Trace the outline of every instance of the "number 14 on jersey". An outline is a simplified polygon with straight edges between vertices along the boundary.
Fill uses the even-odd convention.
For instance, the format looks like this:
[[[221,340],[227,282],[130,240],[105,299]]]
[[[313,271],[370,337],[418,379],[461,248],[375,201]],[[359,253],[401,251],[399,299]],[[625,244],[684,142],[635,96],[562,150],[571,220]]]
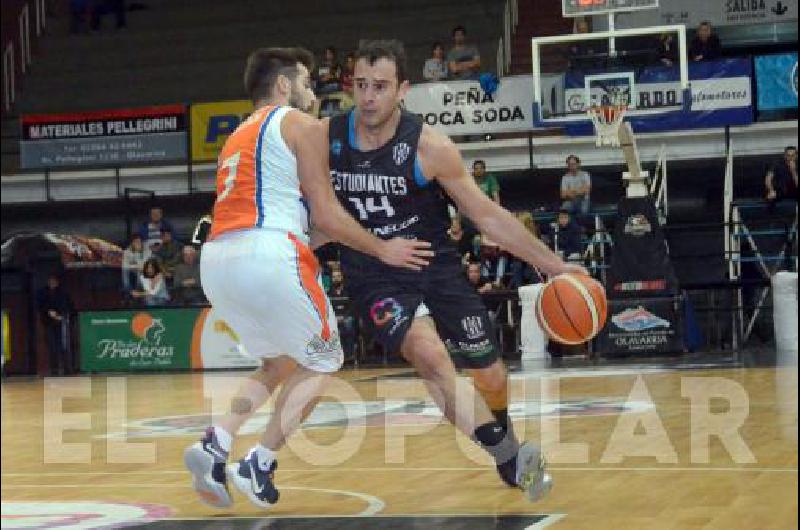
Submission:
[[[388,196],[384,195],[380,197],[380,204],[378,204],[374,197],[369,197],[364,201],[357,197],[350,197],[348,199],[355,207],[359,214],[360,220],[365,221],[369,219],[369,214],[384,211],[387,218],[393,217],[395,213],[394,209],[391,205]]]

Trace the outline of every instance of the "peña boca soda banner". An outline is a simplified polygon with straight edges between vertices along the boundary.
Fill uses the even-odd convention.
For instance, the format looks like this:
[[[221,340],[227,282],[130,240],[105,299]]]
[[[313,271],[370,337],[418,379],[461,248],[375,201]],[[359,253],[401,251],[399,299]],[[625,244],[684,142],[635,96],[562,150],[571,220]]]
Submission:
[[[254,367],[259,365],[259,360],[247,355],[234,330],[210,308],[144,308],[139,310],[123,311],[82,312],[79,317],[80,337],[80,364],[82,372],[124,372],[186,370],[190,369]]]
[[[216,161],[219,153],[228,137],[238,126],[245,119],[253,112],[253,103],[249,100],[236,100],[230,101],[193,104],[190,109],[191,129],[191,144],[192,160],[196,162],[203,162]]]
[[[186,107],[182,105],[169,105],[139,108],[98,111],[64,114],[28,114],[21,117],[22,133],[20,143],[20,154],[21,166],[26,169],[61,168],[88,166],[97,167],[127,165],[135,163],[186,160]]]
[[[690,113],[670,112],[645,118],[632,115],[630,119],[635,132],[639,133],[752,124],[753,120],[752,65],[750,59],[738,58],[715,61],[689,63],[689,75],[692,99]],[[682,94],[679,81],[680,76],[677,67],[647,67],[636,74],[636,110],[651,110],[662,108],[666,111],[682,104]],[[594,86],[591,93],[591,102],[585,102],[585,75],[592,73],[575,71],[567,74],[565,81],[565,110],[571,114],[586,111],[588,105],[597,105],[609,99],[609,95],[601,84]],[[590,122],[575,123],[565,126],[570,135],[592,134],[594,130]],[[598,73],[608,74],[606,70]]]
[[[627,355],[683,352],[684,347],[681,297],[664,297],[662,298],[644,298],[628,300],[609,300],[608,312],[610,320],[598,337],[597,347],[600,352],[609,355]]]
[[[768,111],[797,109],[798,103],[798,53],[793,53],[759,56],[755,57],[756,82],[758,98],[757,107],[759,111]]]

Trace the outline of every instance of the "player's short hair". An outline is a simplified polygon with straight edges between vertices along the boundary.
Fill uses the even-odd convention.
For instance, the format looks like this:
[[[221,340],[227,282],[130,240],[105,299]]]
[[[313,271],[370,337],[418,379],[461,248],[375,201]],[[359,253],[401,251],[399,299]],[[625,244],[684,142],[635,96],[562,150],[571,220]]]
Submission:
[[[712,26],[711,22],[707,20],[703,20],[699,25],[698,27],[707,26],[707,27],[711,27]]]
[[[482,168],[486,169],[487,166],[485,161],[481,159],[478,159],[473,162],[473,170],[476,166],[480,165],[484,167]]]
[[[398,40],[393,39],[389,40],[368,40],[362,41],[355,53],[356,61],[363,59],[367,60],[370,65],[374,65],[376,61],[383,58],[387,59],[395,63],[397,74],[398,84],[408,80],[407,71],[407,56],[403,44]]]
[[[797,149],[797,147],[792,145],[790,145],[786,147],[784,151],[785,153],[792,150],[796,151]]]
[[[461,32],[462,33],[466,36],[467,32],[465,27],[463,25],[459,25],[455,27],[454,27],[452,31],[452,35],[454,36],[457,32]]]
[[[299,73],[297,65],[302,63],[309,71],[313,70],[314,61],[313,54],[306,49],[297,47],[291,48],[276,48],[260,48],[251,53],[247,60],[244,76],[244,87],[249,97],[254,103],[262,99],[270,97],[275,83],[279,75],[284,75],[294,80]]]

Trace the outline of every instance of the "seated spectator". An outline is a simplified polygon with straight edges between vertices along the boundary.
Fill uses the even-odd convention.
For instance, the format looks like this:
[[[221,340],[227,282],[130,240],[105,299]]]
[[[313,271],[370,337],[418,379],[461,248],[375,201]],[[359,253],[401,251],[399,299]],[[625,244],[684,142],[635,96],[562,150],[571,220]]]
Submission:
[[[481,63],[480,54],[476,46],[466,44],[466,29],[462,26],[457,26],[453,31],[453,46],[447,54],[447,66],[450,79],[457,80],[474,80],[479,78]]]
[[[341,68],[336,59],[336,51],[334,47],[330,46],[325,49],[323,57],[318,66],[316,71],[317,87],[316,94],[327,94],[342,90],[342,75]]]
[[[357,338],[356,319],[352,311],[352,306],[347,302],[340,299],[348,297],[345,287],[343,274],[337,261],[335,266],[331,267],[331,281],[329,289],[327,291],[337,317],[337,321],[342,345],[344,352],[348,357],[352,357],[355,353],[355,349]]]
[[[467,278],[469,283],[474,287],[477,292],[482,294],[490,291],[494,288],[492,282],[482,276],[481,271],[481,264],[477,262],[471,262],[467,264]]]
[[[475,253],[474,248],[474,233],[469,233],[463,228],[461,218],[458,214],[451,221],[451,227],[448,233],[452,242],[454,243],[462,259],[462,263],[466,264],[470,261]]]
[[[165,278],[158,259],[154,258],[150,258],[144,263],[142,272],[139,276],[139,286],[130,293],[136,299],[142,301],[145,305],[150,306],[164,305],[168,303],[170,299]]]
[[[489,239],[485,236],[481,236],[480,252],[479,257],[481,268],[481,275],[493,283],[493,288],[502,289],[504,286],[504,281],[507,269],[508,261],[508,255],[500,249],[499,245]]]
[[[179,304],[204,304],[207,302],[202,289],[200,275],[199,265],[197,261],[197,250],[192,245],[185,245],[182,250],[182,261],[176,265],[173,274],[173,285],[174,301]]]
[[[789,146],[785,148],[783,158],[768,169],[765,179],[766,199],[772,202],[788,199],[797,201],[798,185],[797,160],[797,148],[794,146]]]
[[[509,279],[508,288],[514,290],[524,285],[529,285],[543,282],[544,281],[539,271],[526,262],[515,257],[511,257],[509,265]],[[520,221],[528,230],[532,234],[537,238],[540,238],[540,232],[537,224],[530,212],[522,212],[516,215]]]
[[[149,220],[142,223],[139,232],[142,238],[145,247],[154,252],[153,245],[161,243],[161,232],[162,228],[167,228],[173,230],[171,223],[163,218],[163,210],[159,207],[151,207],[149,214]]]
[[[122,271],[122,283],[124,292],[127,294],[137,286],[138,278],[144,264],[152,255],[150,250],[144,247],[142,239],[139,234],[134,234],[131,239],[129,246],[124,250],[121,269]]]
[[[671,33],[662,33],[659,38],[658,48],[657,52],[659,61],[661,65],[670,67],[679,61],[678,51],[678,47],[675,41],[675,36]]]
[[[556,251],[563,259],[570,260],[580,260],[582,253],[582,240],[581,242],[582,233],[581,229],[577,222],[573,219],[569,210],[563,209],[559,212],[557,222],[556,247]]]
[[[718,60],[721,56],[722,48],[720,40],[713,32],[712,26],[709,22],[705,21],[699,25],[695,36],[691,43],[689,50],[689,60],[697,62]]]
[[[579,70],[589,70],[600,67],[596,62],[595,56],[600,55],[607,54],[607,42],[600,40],[587,40],[573,43],[569,49],[569,68]],[[587,34],[591,33],[591,29],[588,20],[584,19],[577,19],[574,28],[574,34]]]
[[[355,62],[355,54],[351,52],[347,54],[341,77],[342,91],[346,93],[351,99],[353,96],[353,81]]]
[[[486,163],[482,160],[477,160],[473,162],[473,176],[477,184],[486,195],[495,202],[499,204],[500,200],[499,194],[500,188],[497,179],[491,174],[487,173]]]
[[[444,56],[444,46],[439,42],[435,42],[432,48],[432,57],[426,60],[423,69],[423,78],[428,81],[439,81],[446,80],[448,76],[448,66]]]
[[[587,215],[590,211],[591,176],[586,172],[581,169],[581,163],[580,158],[575,155],[569,155],[566,160],[567,166],[567,173],[562,177],[560,187],[560,194],[563,201],[562,208],[567,210],[573,214],[578,214]]]
[[[173,238],[173,233],[171,229],[166,227],[161,230],[161,237],[160,244],[156,246],[154,254],[159,260],[164,274],[168,279],[172,279],[175,266],[181,261],[181,253],[182,245]]]

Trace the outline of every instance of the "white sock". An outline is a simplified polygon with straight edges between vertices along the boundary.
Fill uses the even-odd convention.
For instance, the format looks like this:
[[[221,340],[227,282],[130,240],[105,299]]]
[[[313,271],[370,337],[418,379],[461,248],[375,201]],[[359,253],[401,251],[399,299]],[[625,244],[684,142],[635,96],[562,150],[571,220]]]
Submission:
[[[232,440],[232,436],[224,429],[218,426],[213,426],[214,433],[221,448],[225,451],[229,453],[231,452]]]
[[[251,449],[251,452],[255,452],[257,456],[259,467],[263,470],[268,470],[272,463],[276,458],[276,453],[272,450],[260,444],[258,444]]]

